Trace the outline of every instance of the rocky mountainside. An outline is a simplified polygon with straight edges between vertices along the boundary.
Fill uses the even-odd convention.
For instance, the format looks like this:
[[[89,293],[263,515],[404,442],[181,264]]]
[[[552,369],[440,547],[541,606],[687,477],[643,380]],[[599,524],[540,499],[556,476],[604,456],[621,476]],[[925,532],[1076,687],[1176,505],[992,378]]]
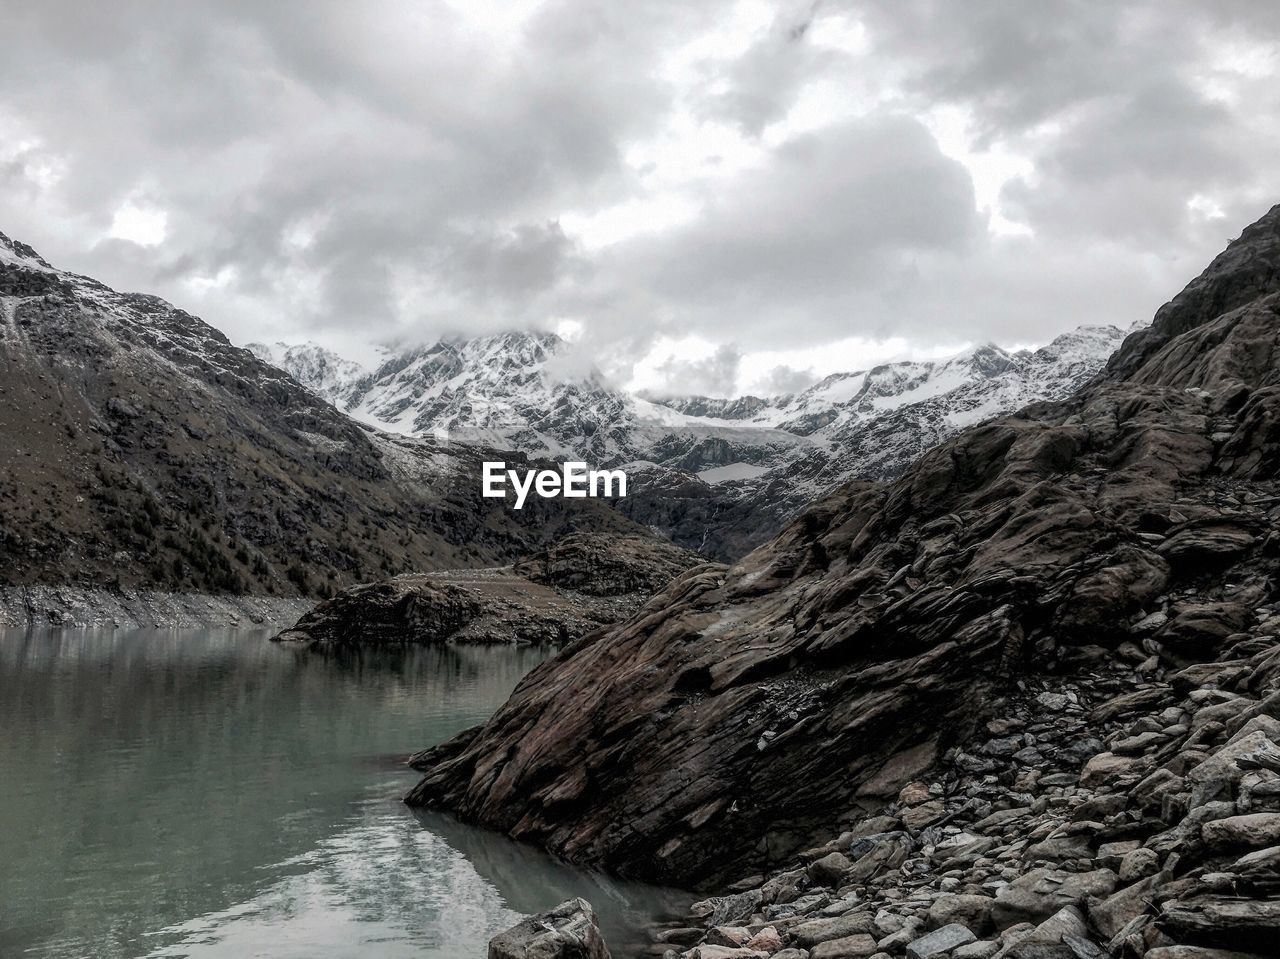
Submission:
[[[726,572],[699,568],[681,576],[620,627],[583,639],[531,673],[489,723],[416,758],[424,776],[407,801],[447,809],[574,860],[649,879],[716,887],[741,880],[752,911],[797,900],[779,877],[819,841],[841,856],[804,880],[840,894],[849,922],[792,939],[814,957],[865,956],[877,949],[863,903],[889,902],[903,923],[932,895],[968,885],[987,899],[998,935],[1072,905],[1083,921],[1051,942],[1003,943],[978,954],[1101,956],[1099,938],[1137,955],[1180,943],[1266,951],[1280,927],[1275,887],[1266,877],[1280,837],[1280,778],[1271,758],[1280,714],[1280,314],[1280,205],[1247,230],[1144,331],[1127,338],[1103,377],[1067,400],[1041,403],[959,433],[889,483],[849,482]],[[712,926],[742,910],[711,904]],[[1125,869],[1123,856],[1146,849]]]
[[[305,643],[313,647],[427,643],[502,644],[566,644],[601,626],[616,623],[632,615],[650,595],[684,570],[705,563],[698,555],[649,536],[580,533],[567,536],[505,567],[404,575],[375,583],[352,586],[317,605],[275,638],[280,641]]]
[[[321,398],[335,406],[342,407],[347,401],[358,382],[370,372],[361,365],[313,343],[295,344],[276,343],[248,343],[245,348],[264,361],[282,370]]]
[[[442,343],[389,355],[378,369],[361,376],[356,366],[313,344],[294,347],[252,345],[252,349],[361,422],[408,435],[442,437],[555,458],[584,460],[596,466],[625,466],[640,479],[619,508],[638,523],[658,529],[680,545],[720,559],[736,558],[778,531],[797,510],[848,478],[892,479],[923,452],[965,427],[1037,400],[1064,398],[1098,372],[1124,336],[1115,327],[1082,327],[1035,351],[1008,352],[988,344],[943,361],[886,364],[866,371],[834,374],[799,394],[774,397],[652,399],[625,393],[596,375],[566,376],[559,362],[568,345],[551,333],[515,333]]]
[[[92,279],[57,270],[26,245],[0,238],[0,586],[66,585],[224,594],[324,595],[347,584],[399,572],[503,563],[572,528],[634,530],[619,514],[593,501],[538,500],[518,513],[480,497],[480,464],[492,451],[380,433],[360,425],[194,316],[152,296],[118,293]]]

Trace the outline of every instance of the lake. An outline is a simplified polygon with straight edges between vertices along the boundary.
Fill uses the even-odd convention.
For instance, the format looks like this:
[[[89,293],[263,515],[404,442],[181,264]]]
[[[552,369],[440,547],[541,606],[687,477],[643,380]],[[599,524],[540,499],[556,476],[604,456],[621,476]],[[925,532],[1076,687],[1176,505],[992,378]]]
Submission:
[[[579,894],[593,902],[617,955],[647,919],[688,904],[689,897],[571,869],[534,850],[437,814],[410,811],[399,800],[416,778],[402,763],[407,755],[488,718],[525,673],[549,654],[536,649],[427,647],[323,655],[270,643],[265,632],[215,630],[0,630],[0,955],[41,957],[283,957],[484,957],[489,936],[527,915]]]

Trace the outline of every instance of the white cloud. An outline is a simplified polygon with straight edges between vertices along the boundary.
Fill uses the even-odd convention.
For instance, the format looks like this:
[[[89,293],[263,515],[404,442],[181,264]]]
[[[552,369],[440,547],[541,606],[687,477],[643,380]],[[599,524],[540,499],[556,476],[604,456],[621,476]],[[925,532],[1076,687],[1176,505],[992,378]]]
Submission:
[[[156,292],[200,313],[235,338],[311,337],[350,344],[573,322],[582,325],[578,344],[623,376],[662,378],[654,352],[681,343],[671,374],[723,385],[729,352],[738,357],[734,390],[947,349],[967,341],[1039,342],[1080,323],[1142,320],[1202,267],[1232,234],[1275,202],[1274,170],[1280,166],[1280,9],[1270,4],[1203,5],[1181,0],[1087,4],[1048,0],[1033,18],[1003,0],[724,0],[621,3],[616,0],[371,0],[355,18],[349,4],[115,4],[55,0],[24,6],[6,21],[6,56],[0,60],[0,182],[8,201],[0,230],[31,243],[52,261],[122,288]]]
[[[115,212],[107,235],[112,238],[126,240],[142,246],[155,246],[165,241],[167,233],[168,215],[164,210],[140,205],[133,201],[125,201]]]

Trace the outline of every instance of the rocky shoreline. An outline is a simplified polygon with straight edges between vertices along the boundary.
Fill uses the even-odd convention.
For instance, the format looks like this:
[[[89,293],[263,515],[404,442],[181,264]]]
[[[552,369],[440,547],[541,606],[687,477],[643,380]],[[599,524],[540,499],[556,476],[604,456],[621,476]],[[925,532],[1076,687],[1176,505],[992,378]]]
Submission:
[[[695,568],[674,580],[629,621],[563,651],[525,679],[491,720],[411,758],[424,776],[405,801],[450,812],[580,863],[635,878],[717,892],[639,951],[663,959],[932,959],[1237,959],[1275,955],[1280,935],[1280,430],[1280,205],[1242,234],[1117,353],[1099,378],[1069,400],[1035,405],[960,433],[890,483],[850,483],[802,513],[783,534],[728,569]]]
[[[870,815],[833,825],[840,837],[801,854],[789,866],[739,882],[723,895],[697,902],[686,919],[656,930],[647,953],[667,959],[837,959],[954,957],[958,959],[1102,959],[1110,955],[1153,959],[1240,959],[1273,955],[1280,930],[1280,630],[1280,606],[1257,609],[1263,636],[1239,636],[1217,661],[1163,674],[1154,656],[1132,643],[1117,661],[1061,678],[1029,679],[999,703],[982,736],[952,750],[926,775],[904,786],[894,801]]]
[[[142,589],[102,589],[73,586],[0,586],[0,627],[13,628],[44,627],[78,628],[85,627],[137,628],[142,627],[180,628],[201,627],[258,627],[278,625],[292,621],[314,605],[314,600],[291,597],[213,595],[196,593],[175,593]]]

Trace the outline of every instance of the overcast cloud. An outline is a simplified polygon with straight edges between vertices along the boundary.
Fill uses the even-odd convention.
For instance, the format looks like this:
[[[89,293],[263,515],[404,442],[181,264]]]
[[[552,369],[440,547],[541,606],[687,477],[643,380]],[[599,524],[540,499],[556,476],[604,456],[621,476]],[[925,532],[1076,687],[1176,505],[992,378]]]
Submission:
[[[350,353],[372,344],[514,328],[574,326],[583,354],[653,390],[730,392],[800,384],[814,375],[897,357],[936,355],[969,342],[1038,343],[1079,324],[1144,320],[1246,225],[1280,199],[1280,7],[1270,2],[944,2],[940,0],[699,0],[472,0],[412,2],[46,2],[7,8],[5,57],[0,58],[0,230],[31,243],[53,262],[123,288],[156,292],[222,328],[234,341],[315,339]]]

